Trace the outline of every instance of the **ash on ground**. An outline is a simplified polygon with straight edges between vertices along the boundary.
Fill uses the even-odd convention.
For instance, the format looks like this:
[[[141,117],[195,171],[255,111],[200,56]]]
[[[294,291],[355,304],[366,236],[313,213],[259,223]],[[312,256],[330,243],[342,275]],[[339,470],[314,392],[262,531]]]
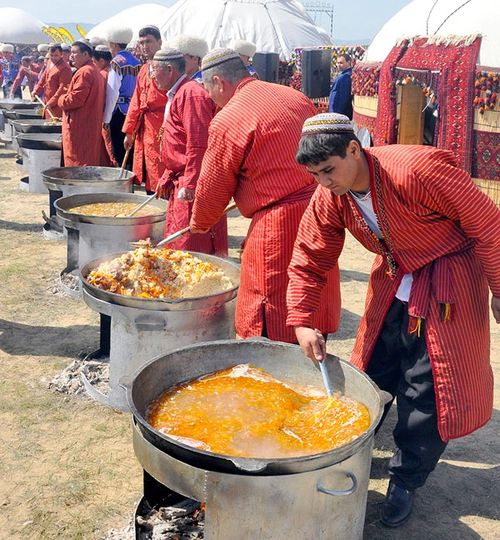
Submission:
[[[149,506],[144,500],[141,504],[142,511],[136,515],[135,523],[120,530],[113,529],[100,540],[199,540],[204,538],[204,508],[202,504],[190,499],[186,499],[174,505],[156,509]]]
[[[85,358],[81,359],[76,359],[60,373],[53,378],[49,383],[49,388],[64,394],[71,395],[83,395],[88,396],[84,385],[82,381],[82,372],[93,388],[105,395],[107,395],[109,388],[109,358],[97,360]]]

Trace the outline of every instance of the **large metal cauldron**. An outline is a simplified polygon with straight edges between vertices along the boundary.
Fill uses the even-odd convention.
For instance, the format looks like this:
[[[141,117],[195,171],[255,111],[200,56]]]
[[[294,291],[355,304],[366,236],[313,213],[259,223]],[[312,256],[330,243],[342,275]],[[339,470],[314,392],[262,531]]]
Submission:
[[[88,262],[117,251],[127,251],[129,242],[135,241],[149,237],[155,243],[163,238],[167,206],[166,200],[153,200],[144,208],[151,210],[149,215],[126,217],[102,216],[92,216],[79,213],[78,207],[89,204],[116,202],[125,202],[140,205],[147,197],[143,195],[128,193],[91,193],[63,197],[55,201],[54,205],[59,223],[66,227],[67,237],[67,263],[66,272],[70,272],[79,268]],[[75,211],[68,210],[76,207]]]
[[[18,119],[11,122],[15,129],[16,133],[62,133],[62,125],[60,124],[54,123],[42,118],[38,118],[36,119]]]
[[[88,193],[132,192],[135,175],[130,171],[119,168],[90,166],[83,167],[57,167],[42,171],[43,182],[49,190],[60,193],[59,197]]]
[[[101,257],[86,264],[81,269],[83,292],[83,298],[87,305],[104,316],[110,317],[109,375],[109,391],[107,396],[90,387],[84,377],[86,388],[94,398],[116,409],[129,411],[124,388],[118,384],[122,377],[131,375],[139,368],[157,356],[189,343],[230,339],[235,337],[234,319],[236,296],[239,285],[239,266],[228,260],[209,255],[193,252],[198,258],[212,262],[223,270],[234,285],[233,289],[202,297],[173,300],[160,300],[125,296],[104,291],[89,284],[85,279],[91,271],[99,265],[122,255],[124,253],[117,253]]]
[[[135,452],[142,466],[156,480],[183,495],[206,503],[205,538],[220,540],[270,540],[285,538],[289,540],[329,540],[333,538],[352,540],[362,539],[374,432],[381,418],[385,397],[368,377],[350,364],[330,355],[325,361],[335,389],[364,403],[370,411],[371,421],[369,429],[354,441],[340,448],[316,455],[282,459],[254,459],[219,455],[188,446],[152,428],[145,419],[147,406],[166,389],[179,383],[240,363],[250,363],[285,381],[323,387],[322,377],[315,364],[305,357],[298,346],[264,340],[230,340],[192,345],[176,350],[153,360],[142,367],[131,377],[120,381],[127,389],[127,400],[134,417],[133,439]]]
[[[16,109],[29,109],[34,107],[34,103],[30,100],[12,99],[4,98],[0,100],[0,109],[10,111]]]
[[[62,150],[62,138],[60,133],[22,133],[15,136],[20,147],[22,148],[34,150]]]

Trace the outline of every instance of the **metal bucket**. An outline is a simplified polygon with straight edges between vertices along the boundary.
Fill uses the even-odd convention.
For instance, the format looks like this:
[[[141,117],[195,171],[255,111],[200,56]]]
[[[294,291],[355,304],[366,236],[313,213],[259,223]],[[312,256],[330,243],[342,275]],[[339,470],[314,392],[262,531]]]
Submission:
[[[102,263],[113,259],[124,253],[118,253],[106,256],[90,262],[81,268],[83,299],[90,308],[110,318],[109,373],[109,390],[107,395],[100,393],[84,380],[86,388],[93,397],[105,404],[119,410],[129,411],[125,390],[119,383],[121,378],[132,375],[136,370],[157,356],[189,343],[235,338],[234,316],[237,290],[239,286],[239,266],[225,259],[205,254],[191,252],[198,258],[211,262],[220,267],[233,283],[233,288],[222,292],[202,297],[177,299],[173,300],[150,299],[126,296],[105,291],[91,285],[85,279],[92,270]]]
[[[205,539],[273,540],[277,538],[327,540],[332,538],[362,540],[374,431],[381,418],[386,397],[368,377],[350,364],[329,354],[325,361],[335,390],[364,403],[370,411],[371,421],[369,429],[354,441],[340,448],[316,455],[282,459],[254,459],[219,455],[186,445],[152,428],[145,419],[147,406],[169,387],[239,363],[249,363],[266,370],[279,379],[295,383],[323,387],[322,377],[315,364],[305,357],[298,346],[276,342],[256,340],[231,340],[197,344],[175,350],[153,360],[122,381],[127,390],[127,400],[134,419],[133,439],[135,452],[142,466],[156,480],[182,495],[206,502]]]

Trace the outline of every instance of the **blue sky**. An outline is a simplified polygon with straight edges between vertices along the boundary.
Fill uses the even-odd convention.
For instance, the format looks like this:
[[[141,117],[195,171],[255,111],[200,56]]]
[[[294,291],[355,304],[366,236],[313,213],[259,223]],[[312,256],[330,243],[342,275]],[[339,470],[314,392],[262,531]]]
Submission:
[[[125,9],[145,2],[134,0],[87,0],[83,1],[67,0],[0,0],[0,7],[16,7],[24,10],[46,23],[56,23],[64,27],[64,23],[98,23]],[[311,1],[307,3],[334,5],[334,40],[371,40],[386,21],[403,7],[411,2],[411,0],[358,0],[334,2],[319,2]],[[317,24],[323,27],[329,32],[330,28],[330,21],[328,16],[311,13]],[[152,0],[145,3],[155,3],[169,7],[175,4],[175,0]],[[211,0],[200,0],[208,2]]]

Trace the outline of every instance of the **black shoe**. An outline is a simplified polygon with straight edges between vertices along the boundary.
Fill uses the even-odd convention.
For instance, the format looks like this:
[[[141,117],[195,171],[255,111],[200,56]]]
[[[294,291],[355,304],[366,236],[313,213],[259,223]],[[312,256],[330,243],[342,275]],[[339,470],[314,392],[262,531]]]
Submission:
[[[414,492],[400,487],[391,481],[389,485],[385,501],[382,508],[381,516],[381,520],[383,524],[389,527],[398,527],[407,522],[410,517],[412,509],[414,494]]]

